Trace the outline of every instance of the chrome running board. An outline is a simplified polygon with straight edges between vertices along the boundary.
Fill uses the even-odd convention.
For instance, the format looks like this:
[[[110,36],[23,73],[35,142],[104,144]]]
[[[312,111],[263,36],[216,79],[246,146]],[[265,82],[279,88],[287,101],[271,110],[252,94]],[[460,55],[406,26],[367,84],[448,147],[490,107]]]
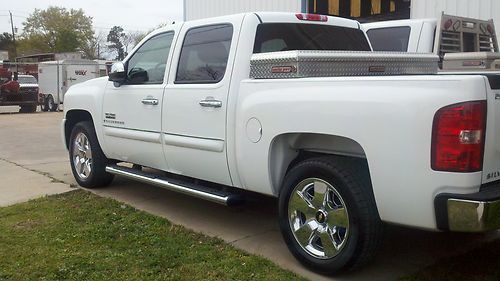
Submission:
[[[167,178],[160,175],[149,173],[139,170],[116,165],[106,166],[106,172],[141,182],[157,186],[173,191],[181,193],[220,204],[228,206],[239,204],[243,201],[240,195],[219,190],[214,188],[197,185],[186,181],[187,182]]]

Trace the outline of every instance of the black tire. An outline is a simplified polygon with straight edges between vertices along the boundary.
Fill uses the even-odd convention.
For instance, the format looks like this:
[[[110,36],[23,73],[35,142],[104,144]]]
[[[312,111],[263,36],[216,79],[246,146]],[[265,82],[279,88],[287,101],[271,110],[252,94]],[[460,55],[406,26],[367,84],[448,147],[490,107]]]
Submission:
[[[37,106],[36,104],[31,104],[33,105],[24,105],[20,106],[19,112],[22,113],[32,113],[36,112]]]
[[[69,145],[69,155],[72,172],[79,185],[86,188],[93,188],[104,187],[108,185],[112,182],[114,175],[108,173],[104,170],[110,162],[103,153],[98,141],[92,121],[84,121],[76,124],[72,130]],[[75,148],[76,148],[75,144],[76,138],[82,133],[87,139],[91,150],[90,171],[87,177],[82,177],[77,170],[75,159],[76,153]]]
[[[366,161],[344,157],[321,157],[301,161],[289,171],[285,177],[279,196],[279,221],[281,232],[290,251],[301,263],[317,272],[325,274],[331,274],[354,269],[359,267],[370,261],[380,246],[383,229],[375,203]],[[341,198],[343,205],[347,211],[348,229],[336,228],[336,232],[343,230],[345,240],[341,247],[334,256],[319,258],[302,246],[294,234],[289,213],[289,201],[293,190],[309,179],[319,179],[333,187]],[[306,216],[300,216],[299,220],[309,221]],[[320,222],[317,215],[313,220]],[[320,238],[318,245],[324,245]],[[318,233],[316,229],[311,232]]]
[[[54,100],[54,99],[52,95],[48,95],[48,96],[45,101],[45,107],[47,111],[51,111],[52,112],[56,111],[58,107]]]
[[[41,111],[44,112],[50,111],[49,110],[47,102],[47,98],[45,97],[44,96],[43,101],[40,106],[41,107]]]

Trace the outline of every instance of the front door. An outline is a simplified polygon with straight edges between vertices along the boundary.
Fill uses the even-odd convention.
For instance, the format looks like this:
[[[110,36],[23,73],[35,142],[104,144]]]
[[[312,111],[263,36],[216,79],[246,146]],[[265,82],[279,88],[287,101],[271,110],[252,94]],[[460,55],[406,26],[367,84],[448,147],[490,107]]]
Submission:
[[[104,136],[109,157],[120,160],[159,169],[167,169],[161,143],[161,120],[163,96],[168,77],[166,73],[169,65],[169,57],[172,43],[175,35],[175,31],[168,31],[153,36],[146,41],[129,57],[125,63],[127,74],[126,82],[121,85],[116,85],[112,82],[108,82],[103,103]]]
[[[167,86],[163,103],[164,112],[163,116],[164,148],[167,161],[171,172],[222,184],[232,185],[227,162],[226,123],[227,103],[231,77],[233,57],[236,50],[233,34],[238,34],[236,28],[241,20],[240,16],[234,16],[234,23],[216,24],[211,25],[208,21],[206,26],[199,27],[187,23],[183,26],[184,34],[182,48],[173,56],[178,58],[173,65],[170,77],[171,83]]]

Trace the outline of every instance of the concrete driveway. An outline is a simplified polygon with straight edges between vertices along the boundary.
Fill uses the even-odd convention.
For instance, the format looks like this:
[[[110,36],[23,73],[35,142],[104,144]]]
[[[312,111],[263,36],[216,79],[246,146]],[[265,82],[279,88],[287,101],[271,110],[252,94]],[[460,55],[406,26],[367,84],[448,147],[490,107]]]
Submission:
[[[137,208],[168,219],[172,222],[211,236],[217,236],[231,244],[248,252],[263,256],[283,267],[312,280],[393,280],[412,273],[441,258],[468,250],[485,241],[500,238],[500,233],[473,234],[434,233],[394,226],[387,226],[382,248],[374,262],[360,271],[329,278],[312,273],[300,265],[288,251],[280,235],[277,222],[276,199],[255,194],[247,205],[236,208],[229,208],[171,192],[155,187],[117,178],[110,187],[92,191],[102,196],[110,197],[129,204]],[[71,174],[66,152],[60,139],[59,126],[63,113],[8,114],[8,109],[0,109],[0,192],[18,194],[20,198],[29,190],[40,189],[42,184],[52,186],[56,192],[63,192],[77,186]],[[4,170],[5,165],[12,170]],[[26,188],[18,189],[21,185]]]

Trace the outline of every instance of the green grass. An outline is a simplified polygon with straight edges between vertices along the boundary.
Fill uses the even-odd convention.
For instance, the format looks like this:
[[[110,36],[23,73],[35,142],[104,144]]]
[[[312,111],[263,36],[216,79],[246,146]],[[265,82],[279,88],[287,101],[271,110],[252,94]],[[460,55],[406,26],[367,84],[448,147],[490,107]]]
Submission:
[[[445,281],[493,281],[500,280],[500,239],[484,244],[480,247],[471,251],[458,256],[444,259],[439,261],[433,265],[428,267],[409,277],[401,279],[405,281],[432,281],[436,280]]]
[[[113,200],[99,197],[85,191],[76,191],[61,195],[48,197],[0,209],[0,280],[179,280],[299,280],[297,276],[278,267],[266,259],[240,251],[218,239],[214,239],[173,224],[164,219],[142,212]]]

